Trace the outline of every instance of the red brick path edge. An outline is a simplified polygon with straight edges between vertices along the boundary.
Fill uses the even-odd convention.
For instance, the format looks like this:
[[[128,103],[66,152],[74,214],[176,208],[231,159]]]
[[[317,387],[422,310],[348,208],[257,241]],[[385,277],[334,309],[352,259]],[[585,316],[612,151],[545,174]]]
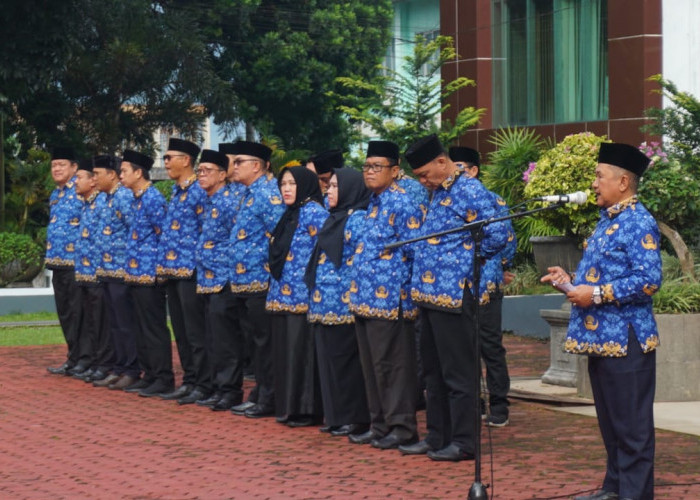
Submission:
[[[317,428],[290,429],[270,419],[254,420],[193,406],[180,407],[174,403],[96,388],[75,379],[47,374],[45,366],[61,364],[66,349],[62,346],[0,348],[0,497],[4,499],[135,499],[360,498],[451,499],[466,498],[474,477],[474,462],[436,463],[424,457],[402,457],[397,451],[380,451],[319,433]],[[492,430],[483,432],[482,482],[490,484],[489,497],[499,499],[568,498],[573,494],[595,488],[602,481],[604,453],[594,418],[564,414],[542,405],[513,400],[510,426]],[[687,484],[700,481],[700,438],[671,432],[657,431],[656,498],[700,499],[700,486]],[[549,347],[546,342],[506,336],[512,374],[528,375],[547,366]],[[424,412],[419,412],[420,428],[424,432]]]

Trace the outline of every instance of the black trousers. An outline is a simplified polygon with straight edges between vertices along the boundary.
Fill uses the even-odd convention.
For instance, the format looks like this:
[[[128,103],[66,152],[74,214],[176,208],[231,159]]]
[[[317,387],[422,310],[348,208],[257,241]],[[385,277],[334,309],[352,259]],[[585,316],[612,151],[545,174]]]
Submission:
[[[113,372],[118,375],[128,375],[134,377],[138,377],[140,373],[136,344],[137,326],[134,314],[134,306],[129,287],[122,282],[107,281],[103,283],[105,302],[110,326],[109,329],[115,356]]]
[[[81,335],[82,309],[79,291],[75,281],[74,268],[68,269],[53,269],[52,280],[56,309],[59,321],[67,346],[67,362],[69,366],[75,366],[79,361],[81,356],[79,343]]]
[[[473,300],[469,300],[466,295],[461,314],[450,313],[426,308],[421,309],[422,322],[421,341],[421,351],[426,382],[426,399],[427,409],[426,420],[428,432],[426,440],[436,450],[453,443],[466,453],[474,453],[476,416],[474,411],[478,384],[476,377],[476,369],[477,357],[474,349]]]
[[[94,369],[98,369],[106,372],[112,369],[115,361],[113,345],[110,337],[104,295],[104,288],[102,283],[83,285],[78,285],[83,311],[81,342],[81,352],[84,348],[88,354],[85,358],[90,360],[90,366]]]
[[[164,287],[160,285],[152,286],[131,286],[130,290],[133,298],[138,328],[136,343],[139,362],[144,374],[144,380],[150,384],[157,382],[166,387],[173,385],[174,381],[172,366],[172,352],[170,336],[170,332],[167,326],[166,303],[166,295]]]
[[[314,332],[323,409],[326,424],[330,426],[341,426],[347,424],[366,424],[370,422],[364,380],[359,356],[357,339],[354,324],[328,325],[317,323],[310,326]]]
[[[506,351],[503,345],[502,320],[502,294],[491,294],[489,303],[480,306],[480,351],[486,370],[486,382],[489,394],[489,401],[490,413],[495,416],[508,417],[509,412],[508,408],[509,404],[507,397],[510,387],[510,381],[506,359]]]
[[[240,323],[240,304],[233,295],[227,285],[220,293],[204,295],[206,306],[207,328],[207,344],[209,348],[209,357],[214,390],[223,395],[229,395],[242,401],[243,392],[242,388],[243,372],[243,335]]]
[[[320,418],[323,414],[322,409],[321,393],[316,362],[316,355],[314,337],[307,319],[306,314],[274,314],[272,318],[272,336],[275,391],[275,413],[277,417],[289,418],[303,416],[312,416]]]
[[[256,385],[247,400],[273,409],[275,405],[273,360],[272,347],[272,316],[265,311],[266,293],[257,295],[235,295],[235,302],[241,314],[240,320],[243,325],[247,325],[252,339],[253,349],[252,353]]]
[[[402,319],[396,320],[369,319],[356,316],[355,324],[359,353],[365,384],[371,429],[376,435],[383,436],[391,432],[404,440],[417,434],[416,414],[417,382],[417,370],[414,326],[413,322]]]
[[[204,302],[202,295],[196,293],[196,277],[181,280],[171,279],[167,282],[167,302],[181,365],[183,370],[183,384],[194,385],[206,393],[212,392],[211,370],[207,354]]]
[[[607,466],[603,486],[604,490],[618,493],[619,498],[652,499],[654,494],[654,471],[655,437],[653,411],[656,375],[656,350],[644,355],[634,333],[630,331],[628,339],[628,356],[616,358],[588,356],[588,368],[599,426],[607,454]]]

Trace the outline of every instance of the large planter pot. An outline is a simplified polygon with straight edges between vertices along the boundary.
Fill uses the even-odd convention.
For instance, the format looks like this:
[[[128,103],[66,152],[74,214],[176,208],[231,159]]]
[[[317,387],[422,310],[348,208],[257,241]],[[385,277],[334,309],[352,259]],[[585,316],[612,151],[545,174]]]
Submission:
[[[17,282],[31,282],[41,270],[41,265],[35,265],[27,264],[17,259],[15,259],[0,267],[0,283],[5,285]]]
[[[542,275],[547,274],[547,268],[553,266],[560,266],[568,272],[574,272],[576,269],[582,257],[582,250],[579,248],[576,240],[572,238],[564,236],[539,236],[535,237],[531,237],[529,241],[531,242],[536,265],[538,272]]]

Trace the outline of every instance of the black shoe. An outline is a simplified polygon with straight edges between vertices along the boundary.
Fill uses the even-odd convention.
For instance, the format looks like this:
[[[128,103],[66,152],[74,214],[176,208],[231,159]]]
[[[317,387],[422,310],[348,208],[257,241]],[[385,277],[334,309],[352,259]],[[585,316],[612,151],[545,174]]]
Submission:
[[[404,455],[424,455],[431,451],[435,451],[424,439],[416,443],[408,445],[402,445],[398,446],[398,450]]]
[[[286,421],[286,425],[292,428],[305,427],[316,425],[319,420],[312,416],[299,416],[297,417],[291,418]]]
[[[288,414],[283,416],[276,416],[275,419],[276,422],[281,424],[285,424],[288,422],[289,418]]]
[[[347,436],[353,434],[361,434],[367,431],[370,427],[366,424],[346,424],[331,430],[330,433],[333,436]]]
[[[188,395],[194,388],[194,386],[187,384],[183,384],[175,390],[169,392],[160,394],[161,399],[168,400],[177,400],[182,398]]]
[[[272,416],[274,415],[274,410],[271,406],[256,404],[255,405],[247,409],[244,414],[246,417],[253,418],[260,418]]]
[[[574,497],[574,500],[611,500],[618,499],[618,494],[616,493],[603,490],[594,493],[590,495]]]
[[[161,381],[157,381],[138,391],[138,395],[142,397],[156,397],[162,394],[173,390],[173,385],[165,383]]]
[[[474,454],[464,452],[455,444],[453,443],[442,449],[435,451],[428,451],[427,454],[428,458],[435,461],[451,461],[474,460]]]
[[[222,396],[222,394],[218,392],[214,392],[212,395],[205,399],[196,401],[196,404],[200,406],[208,407],[212,407],[217,403],[218,403]]]
[[[142,390],[149,387],[154,381],[148,381],[142,378],[137,380],[132,384],[131,384],[124,389],[125,392],[132,393],[138,393]]]
[[[197,402],[195,401],[207,399],[209,396],[209,394],[202,391],[202,390],[196,388],[191,391],[188,395],[177,400],[177,404],[181,405],[193,404]]]
[[[104,378],[100,380],[93,381],[92,384],[95,387],[107,387],[111,384],[119,380],[121,376],[114,373],[111,373]]]
[[[219,399],[211,408],[214,411],[225,411],[230,410],[241,402],[241,398],[233,395],[225,395]]]
[[[109,372],[103,371],[99,369],[95,370],[93,370],[92,374],[88,377],[84,378],[83,380],[87,383],[103,380],[105,378],[109,375]]]
[[[72,367],[68,362],[64,362],[63,364],[58,367],[47,367],[47,371],[52,374],[57,375],[66,375],[67,371],[71,369]]]
[[[365,432],[360,434],[352,434],[348,435],[349,441],[354,444],[367,444],[371,443],[374,439],[380,439],[383,437],[376,434],[373,431],[369,430]]]
[[[330,433],[338,429],[343,426],[330,426],[326,425],[319,428],[319,432],[324,433]]]
[[[65,375],[69,376],[78,375],[85,373],[86,371],[90,369],[89,365],[79,364],[78,364],[73,367],[66,370]]]
[[[71,377],[76,379],[85,381],[86,379],[90,379],[90,378],[94,372],[94,371],[90,368],[86,370],[81,372],[77,372],[72,374]]]
[[[243,416],[247,410],[255,406],[255,403],[250,401],[246,401],[234,406],[231,408],[231,412],[235,415]]]
[[[391,449],[395,449],[402,445],[410,445],[415,443],[419,440],[416,435],[405,438],[401,437],[393,432],[380,439],[375,439],[371,441],[372,447],[384,450]]]

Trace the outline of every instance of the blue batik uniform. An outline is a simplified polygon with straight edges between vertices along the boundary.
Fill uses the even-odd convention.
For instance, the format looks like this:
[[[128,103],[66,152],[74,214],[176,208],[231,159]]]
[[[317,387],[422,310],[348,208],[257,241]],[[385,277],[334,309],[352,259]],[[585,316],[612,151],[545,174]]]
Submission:
[[[343,249],[343,259],[341,265],[337,270],[332,261],[328,260],[325,252],[321,251],[319,258],[314,289],[310,293],[308,319],[309,323],[319,323],[327,325],[350,324],[354,323],[354,316],[349,309],[350,299],[350,292],[351,268],[348,263],[352,257],[359,238],[362,232],[362,226],[366,213],[365,209],[351,212],[346,222],[344,233],[345,243]]]
[[[274,278],[270,279],[270,287],[267,295],[266,310],[275,313],[283,313],[302,314],[307,312],[309,308],[309,291],[303,279],[317,239],[317,235],[328,216],[328,211],[318,203],[310,201],[300,207],[298,225],[293,237],[279,281]]]
[[[226,285],[229,279],[230,254],[229,249],[230,244],[229,240],[236,212],[240,203],[240,193],[231,190],[241,185],[233,183],[221,188],[207,199],[202,218],[202,231],[197,246],[196,254],[197,268],[197,293],[208,294],[220,292]]]
[[[97,277],[103,280],[123,280],[125,276],[126,256],[127,243],[130,236],[129,227],[133,209],[133,193],[128,189],[118,184],[106,194],[102,222],[102,230],[98,241],[98,245],[101,251],[101,260],[98,266]]]
[[[231,291],[235,294],[256,294],[267,292],[269,285],[269,267],[268,263],[269,243],[270,236],[285,209],[276,180],[264,175],[257,179],[245,189],[234,223],[230,236],[230,256],[229,279],[231,286]]]
[[[392,250],[384,250],[385,245],[391,243],[416,237],[420,232],[423,214],[420,208],[406,191],[394,182],[382,194],[372,194],[364,220],[362,233],[352,258],[352,280],[350,286],[350,310],[356,315],[366,318],[392,320],[398,320],[400,307],[404,318],[414,320],[417,316],[418,310],[409,297],[409,290],[413,257],[412,249],[408,246],[399,247]]]
[[[81,285],[94,285],[98,283],[97,274],[97,266],[100,255],[100,250],[98,246],[98,239],[101,232],[101,228],[102,222],[101,218],[104,210],[106,197],[105,193],[95,192],[83,201],[83,209],[80,220],[80,237],[76,243],[75,276],[76,282]]]
[[[411,296],[415,302],[424,307],[459,313],[461,309],[465,286],[472,288],[473,272],[474,244],[470,230],[431,238],[414,244],[416,258],[414,264]],[[483,185],[458,170],[454,175],[445,180],[434,192],[422,231],[425,235],[463,226],[467,223],[494,217],[496,213],[492,197]],[[482,257],[491,258],[504,248],[508,238],[503,221],[487,225],[483,228]]]
[[[55,187],[50,196],[50,219],[47,229],[47,237],[45,261],[46,267],[50,269],[68,269],[74,267],[75,255],[75,246],[80,236],[80,220],[83,204],[75,191],[75,177],[61,187]]]
[[[480,289],[479,290],[481,304],[487,304],[490,300],[491,294],[498,292],[503,292],[503,270],[511,266],[517,247],[517,242],[516,235],[510,220],[503,221],[507,236],[506,246],[496,255],[486,260],[481,269]],[[497,218],[509,215],[509,208],[504,200],[499,196],[494,193],[489,191],[489,193],[492,197],[494,205],[496,211],[494,215]]]
[[[166,220],[166,201],[162,194],[150,183],[145,188],[138,192],[134,193],[133,210],[130,226],[130,234],[127,247],[127,265],[125,269],[125,282],[129,284],[146,285],[154,285],[156,281],[156,267],[159,256],[158,249],[160,236],[162,232],[161,224]]]
[[[425,216],[429,203],[429,194],[426,188],[421,185],[419,181],[407,175],[405,172],[401,171],[399,177],[396,181],[396,184],[407,192],[413,201],[414,204],[418,205]]]
[[[158,276],[163,278],[188,279],[193,277],[196,265],[195,258],[196,247],[201,231],[201,219],[207,199],[207,195],[196,180],[196,175],[192,175],[181,185],[176,183],[172,189],[172,196],[167,211],[159,244],[159,260],[156,270]]]
[[[577,269],[574,285],[583,284],[602,287],[602,304],[584,308],[574,305],[572,309],[565,348],[566,352],[612,357],[627,356],[629,327],[632,327],[643,352],[653,351],[659,344],[658,332],[652,309],[652,296],[660,287],[662,278],[658,226],[643,204],[634,197],[601,211],[601,217],[592,236],[586,240],[582,259]]]

